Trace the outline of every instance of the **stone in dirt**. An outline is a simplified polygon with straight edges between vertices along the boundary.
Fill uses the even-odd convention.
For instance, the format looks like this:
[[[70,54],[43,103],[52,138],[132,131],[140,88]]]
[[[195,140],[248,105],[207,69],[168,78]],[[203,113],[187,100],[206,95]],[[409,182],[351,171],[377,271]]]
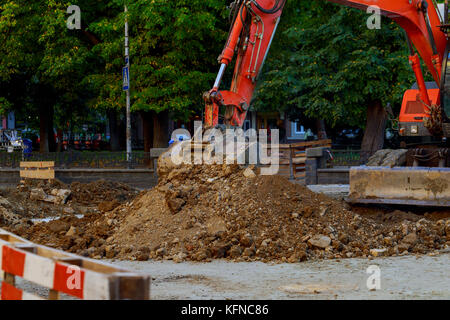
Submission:
[[[67,230],[66,236],[70,236],[68,237],[76,235],[76,228],[73,226],[72,225],[68,231]]]
[[[256,175],[254,171],[250,168],[248,168],[244,170],[244,173],[243,173],[246,178],[250,178],[251,179],[256,177]]]
[[[167,200],[167,204],[172,213],[174,214],[180,211],[184,204],[185,204],[185,200],[184,200],[180,198],[174,198],[176,199],[171,199]]]
[[[53,222],[53,223],[49,225],[49,229],[53,232],[58,233],[63,232],[67,232],[70,228],[71,226],[66,222],[58,220],[54,221]]]
[[[35,188],[30,191],[30,200],[45,200],[47,197],[47,195],[42,188]]]
[[[217,217],[213,217],[215,218],[209,219],[206,223],[206,227],[209,234],[213,236],[217,237],[226,232],[227,228],[225,223],[222,218]]]
[[[370,249],[370,254],[375,257],[377,257],[385,255],[387,253],[387,249],[372,249],[371,251]]]
[[[417,234],[415,233],[412,233],[408,234],[408,235],[404,237],[402,242],[403,242],[410,245],[414,245],[416,243],[417,239]]]
[[[99,211],[104,212],[109,212],[113,210],[119,206],[120,206],[120,202],[116,201],[118,200],[113,200],[111,201],[107,201],[101,202],[98,206]]]
[[[75,210],[72,208],[70,207],[66,207],[63,209],[63,213],[66,214],[72,215],[75,214]]]
[[[51,191],[51,195],[56,198],[54,198],[53,201],[56,204],[66,204],[71,194],[71,190],[65,189],[54,189]]]
[[[324,249],[331,245],[331,238],[327,236],[321,235],[317,235],[308,240],[308,244],[309,244],[313,247]]]

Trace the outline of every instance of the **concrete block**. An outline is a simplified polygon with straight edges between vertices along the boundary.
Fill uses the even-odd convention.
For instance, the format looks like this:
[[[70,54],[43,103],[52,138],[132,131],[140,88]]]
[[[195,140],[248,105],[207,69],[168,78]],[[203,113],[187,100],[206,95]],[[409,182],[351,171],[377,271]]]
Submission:
[[[161,156],[162,154],[168,150],[168,148],[152,148],[150,151],[150,157],[153,158],[157,158]]]
[[[306,154],[307,158],[320,158],[324,156],[324,153],[326,149],[327,148],[321,147],[317,148],[311,148],[306,150]]]

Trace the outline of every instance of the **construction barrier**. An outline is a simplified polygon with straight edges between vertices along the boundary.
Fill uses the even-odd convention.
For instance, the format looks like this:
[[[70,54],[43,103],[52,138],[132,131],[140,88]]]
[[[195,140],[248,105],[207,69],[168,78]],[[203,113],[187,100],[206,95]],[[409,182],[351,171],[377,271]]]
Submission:
[[[83,300],[148,300],[150,296],[150,276],[134,273],[103,263],[32,243],[14,235],[0,228],[0,266],[1,300],[59,300],[61,293]],[[48,289],[48,296],[44,297],[24,291],[16,286],[16,277],[19,277],[39,287]]]
[[[331,140],[319,140],[317,141],[313,141],[303,142],[291,144],[281,144],[277,146],[279,149],[280,166],[279,170],[278,175],[283,176],[291,180],[295,180],[301,183],[305,182],[306,172],[306,150],[312,148],[316,148],[320,147],[331,148],[332,142]],[[271,149],[271,145],[264,146],[268,149]],[[269,154],[272,152],[269,150],[268,153]]]
[[[51,161],[47,162],[20,162],[20,178],[36,179],[40,179],[49,180],[55,179],[55,162]]]
[[[317,141],[311,141],[292,144],[290,146],[290,165],[289,163],[290,169],[290,178],[294,180],[300,180],[305,183],[306,171],[306,150],[312,148],[316,148],[323,147],[331,149],[332,144],[332,140],[319,140]]]

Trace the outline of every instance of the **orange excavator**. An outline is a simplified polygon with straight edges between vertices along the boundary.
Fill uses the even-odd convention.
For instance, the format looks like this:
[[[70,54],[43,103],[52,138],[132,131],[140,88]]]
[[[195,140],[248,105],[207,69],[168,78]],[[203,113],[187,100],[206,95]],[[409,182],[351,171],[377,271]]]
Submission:
[[[450,136],[450,68],[448,38],[450,27],[448,23],[448,4],[446,0],[444,13],[440,12],[435,0],[329,0],[329,1],[363,10],[376,9],[383,15],[393,20],[405,30],[407,35],[407,44],[410,50],[409,61],[416,78],[417,84],[416,88],[405,92],[399,119],[399,135],[406,137],[433,137],[445,142]],[[287,0],[236,0],[230,5],[233,22],[225,48],[219,57],[220,69],[212,89],[204,94],[205,108],[205,128],[241,128],[246,118],[256,86]],[[438,149],[439,165],[434,167],[422,166],[425,155],[418,151],[415,166],[391,168],[383,167],[356,167],[351,169],[349,201],[361,203],[407,204],[425,206],[450,206],[450,175],[448,149]],[[230,90],[221,90],[220,86],[226,69],[231,63],[236,54],[236,62]],[[422,70],[419,54],[435,82],[434,88],[427,87]],[[224,108],[223,122],[219,121],[220,108]]]
[[[258,78],[261,72],[277,28],[286,0],[236,0],[231,6],[234,18],[230,34],[227,43],[219,59],[221,65],[220,70],[212,90],[203,95],[206,102],[205,117],[205,127],[216,127],[219,123],[219,107],[225,107],[224,124],[229,127],[241,127],[245,121]],[[401,135],[421,136],[434,135],[443,131],[445,126],[446,131],[450,131],[449,125],[444,120],[437,123],[426,123],[443,118],[449,120],[442,114],[440,89],[427,89],[421,67],[419,55],[414,52],[413,44],[440,88],[442,80],[442,66],[447,45],[447,39],[446,28],[431,0],[366,0],[354,1],[332,0],[330,1],[365,10],[370,6],[375,5],[380,9],[380,13],[396,21],[406,32],[408,36],[408,43],[411,53],[409,60],[417,80],[418,89],[406,92],[400,116],[400,131]],[[236,52],[237,56],[232,84],[230,90],[219,90],[225,70],[233,60]]]

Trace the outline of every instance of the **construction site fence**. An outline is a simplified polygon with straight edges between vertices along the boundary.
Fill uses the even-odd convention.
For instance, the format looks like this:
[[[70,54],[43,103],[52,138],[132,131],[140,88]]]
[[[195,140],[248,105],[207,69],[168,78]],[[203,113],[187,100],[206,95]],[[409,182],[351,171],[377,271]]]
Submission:
[[[312,148],[326,148],[331,149],[332,144],[332,140],[319,140],[317,141],[312,141],[302,142],[290,144],[281,144],[277,146],[279,150],[280,166],[278,174],[287,178],[291,180],[294,180],[300,183],[305,183],[306,175],[306,150]],[[271,146],[267,145],[268,150],[268,154],[272,154],[270,150]]]
[[[367,157],[366,153],[360,150],[346,150],[332,149],[330,156],[328,160],[328,167],[332,168],[335,167],[344,167],[359,166],[364,162],[364,158]]]
[[[141,152],[133,152],[127,156],[127,152],[73,152],[33,153],[28,155],[17,152],[12,153],[0,152],[0,168],[4,168],[18,169],[22,161],[42,162],[53,161],[56,169],[153,169],[157,158],[162,153],[153,151],[149,153]],[[306,158],[306,149],[318,147],[326,147],[330,149],[330,156],[328,160],[328,167],[348,167],[361,165],[369,155],[360,150],[349,150],[335,149],[332,147],[331,140],[322,140],[318,141],[303,142],[291,144],[283,144],[279,145],[280,165],[280,175],[293,179],[300,179],[304,178]]]
[[[9,168],[14,169],[19,168],[22,161],[39,162],[46,162],[51,161],[55,163],[55,168],[64,169],[136,169],[153,168],[156,157],[153,152],[149,153],[141,152],[133,152],[129,154],[125,152],[70,152],[62,152],[42,153],[34,152],[30,154],[24,154],[20,152],[9,153],[7,152],[0,152],[0,168]]]

